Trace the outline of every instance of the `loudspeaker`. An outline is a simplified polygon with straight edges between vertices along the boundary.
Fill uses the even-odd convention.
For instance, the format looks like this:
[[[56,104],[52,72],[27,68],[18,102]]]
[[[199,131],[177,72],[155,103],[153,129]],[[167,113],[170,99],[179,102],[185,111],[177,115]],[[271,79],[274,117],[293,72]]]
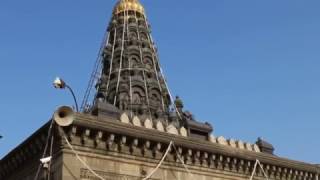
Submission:
[[[74,112],[72,108],[68,106],[60,106],[55,112],[53,116],[54,121],[60,126],[64,127],[68,126],[72,124],[74,120]]]

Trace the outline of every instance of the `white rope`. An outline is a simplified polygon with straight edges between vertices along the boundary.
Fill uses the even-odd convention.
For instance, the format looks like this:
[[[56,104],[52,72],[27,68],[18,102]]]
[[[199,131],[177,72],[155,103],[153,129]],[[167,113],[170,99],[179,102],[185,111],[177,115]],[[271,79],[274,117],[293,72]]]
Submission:
[[[128,74],[129,78],[130,94],[130,115],[131,119],[133,117],[132,112],[132,84],[131,69],[131,60],[130,56],[128,60],[129,62],[129,69],[128,67],[129,72]],[[129,37],[129,24],[127,27],[127,37]],[[124,11],[127,12],[128,19],[126,20],[129,21],[129,13],[128,11]],[[130,23],[128,22],[127,22],[128,24]]]
[[[145,88],[146,96],[149,112],[150,118],[152,122],[152,117],[150,107],[149,93],[148,91],[147,84],[146,80],[147,81],[145,74],[145,69],[143,69],[142,72],[143,72],[144,84]],[[138,24],[137,13],[135,12],[136,27],[137,27],[138,40],[141,41],[140,32],[139,26]],[[140,57],[141,64],[143,64],[143,55],[141,47],[141,45],[139,45]]]
[[[162,107],[163,111],[165,111],[165,107],[164,100],[162,94],[163,96],[163,90],[161,86],[159,78],[158,73],[156,66],[155,56],[156,52],[154,45],[150,36],[151,36],[150,34],[146,37],[148,37],[149,44],[150,42],[153,50],[152,61],[153,59],[154,71],[155,71],[158,84],[161,94]],[[150,31],[147,21],[146,16],[144,16],[146,28],[147,28],[148,32],[150,32]],[[158,60],[159,62],[159,59]]]
[[[250,180],[252,180],[256,172],[256,169],[258,165],[259,165],[259,166],[263,173],[266,179],[269,180],[269,179],[260,162],[257,158],[254,166],[253,171],[251,175]]]
[[[85,161],[81,159],[77,152],[75,151],[73,147],[70,143],[65,135],[64,136],[65,141],[66,139],[67,144],[72,151],[76,156],[76,157],[89,171],[94,175],[101,180],[105,180],[105,179],[92,170],[86,163]]]
[[[175,104],[174,101],[173,97],[168,86],[166,79],[164,75],[159,61],[159,57],[155,50],[154,45],[153,47],[154,42],[151,33],[150,36],[150,40],[153,48],[158,60],[158,65],[160,69],[160,73],[163,78],[164,82],[169,94],[171,100],[173,104],[175,110],[181,120],[182,120],[182,117]],[[146,19],[146,17],[144,14],[144,18]],[[147,27],[148,29],[148,26]]]
[[[150,178],[151,176],[152,178],[152,175],[156,172],[163,162],[170,151],[171,149],[172,144],[173,146],[173,141],[171,141],[164,155],[159,163],[156,167],[157,168],[153,169],[149,175],[142,180],[146,180]]]
[[[182,119],[182,117],[176,106],[176,103],[175,105],[174,100],[170,90],[167,83],[166,79],[164,75],[161,66],[160,68],[160,72],[163,78],[165,85],[166,86],[171,100],[175,109],[176,113],[177,113],[179,118],[180,118],[181,121]]]
[[[50,125],[47,136],[46,141],[45,147],[42,155],[42,158],[44,158],[46,154],[48,147],[51,133],[54,121],[52,118]],[[34,180],[37,180],[39,175],[42,163],[40,163],[37,170],[36,174],[34,178]]]
[[[185,164],[178,151],[177,150],[177,149],[173,143],[173,145],[174,149],[178,158],[187,172],[191,177],[193,179],[194,179],[193,175]]]
[[[53,147],[54,139],[54,135],[51,136],[50,152],[50,157],[53,157]],[[51,174],[51,170],[52,160],[50,160],[48,168],[48,175],[47,180],[50,180]]]
[[[259,160],[257,160],[260,167],[263,173],[267,180],[269,180],[269,179],[261,164]]]
[[[117,28],[115,28],[114,33],[114,37],[112,51],[110,66],[110,69],[108,77],[107,88],[106,90],[107,92],[108,93],[110,81],[111,75],[113,73],[112,71],[113,65],[113,61],[115,48],[116,40],[117,32]]]
[[[124,41],[125,35],[126,19],[125,21],[126,16],[124,12],[124,20],[123,27],[122,42],[121,52],[120,59],[120,65],[119,70],[117,83],[115,96],[114,101],[114,105],[116,105],[116,103],[118,95],[117,95],[118,93],[120,81],[120,78],[122,67],[123,54],[124,48]]]

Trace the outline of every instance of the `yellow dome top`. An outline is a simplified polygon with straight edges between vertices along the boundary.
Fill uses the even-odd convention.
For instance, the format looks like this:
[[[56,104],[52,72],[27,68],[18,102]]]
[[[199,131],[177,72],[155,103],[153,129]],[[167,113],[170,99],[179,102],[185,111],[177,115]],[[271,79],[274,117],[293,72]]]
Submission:
[[[144,8],[139,1],[140,0],[120,0],[116,5],[114,9],[114,12],[112,13],[116,14],[120,13],[124,11],[136,11],[142,14],[146,13],[145,12]]]

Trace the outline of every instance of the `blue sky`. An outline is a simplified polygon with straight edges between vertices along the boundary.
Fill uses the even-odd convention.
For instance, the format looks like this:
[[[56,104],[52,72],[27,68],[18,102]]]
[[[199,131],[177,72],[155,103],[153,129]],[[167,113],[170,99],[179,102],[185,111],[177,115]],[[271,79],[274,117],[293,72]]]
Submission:
[[[153,1],[141,0],[146,8],[148,17],[152,27],[152,33],[159,49],[161,63],[172,92],[179,95],[184,101],[186,108],[194,113],[196,118],[202,121],[208,121],[213,124],[215,136],[224,136],[254,143],[259,135],[275,145],[277,155],[297,160],[320,164],[320,143],[319,139],[320,119],[320,50],[320,13],[319,9],[320,1],[316,0],[270,0],[266,1],[246,0],[208,0],[196,1],[192,0],[176,1],[169,0]],[[53,1],[33,0],[1,0],[0,5],[0,64],[1,100],[0,105],[1,121],[0,132],[4,137],[0,142],[0,157],[2,157],[30,135],[50,118],[55,108],[61,105],[73,105],[71,95],[66,92],[53,89],[51,83],[56,76],[61,76],[73,87],[80,102],[81,101],[103,36],[106,25],[110,18],[115,1],[98,0],[94,1],[80,0],[57,0]]]

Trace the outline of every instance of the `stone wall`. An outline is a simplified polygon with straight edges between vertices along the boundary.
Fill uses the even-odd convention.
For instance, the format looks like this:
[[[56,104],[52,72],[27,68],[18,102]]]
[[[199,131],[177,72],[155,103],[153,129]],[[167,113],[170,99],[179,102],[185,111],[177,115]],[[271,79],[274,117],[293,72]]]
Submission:
[[[95,172],[107,180],[140,180],[147,175],[157,166],[158,162],[150,159],[135,157],[128,155],[121,155],[114,153],[113,155],[103,156],[91,153],[81,153],[81,158],[86,161]],[[238,173],[232,171],[228,172],[223,170],[217,170],[209,168],[199,167],[189,167],[193,175],[189,175],[181,165],[181,163],[175,162],[165,162],[151,178],[150,180],[221,180],[248,180],[250,176],[249,174],[245,175],[241,175]],[[63,156],[63,180],[74,180],[78,179],[83,180],[96,180],[97,178],[85,167],[79,162],[71,151],[66,150]],[[264,179],[260,177],[254,179]]]

